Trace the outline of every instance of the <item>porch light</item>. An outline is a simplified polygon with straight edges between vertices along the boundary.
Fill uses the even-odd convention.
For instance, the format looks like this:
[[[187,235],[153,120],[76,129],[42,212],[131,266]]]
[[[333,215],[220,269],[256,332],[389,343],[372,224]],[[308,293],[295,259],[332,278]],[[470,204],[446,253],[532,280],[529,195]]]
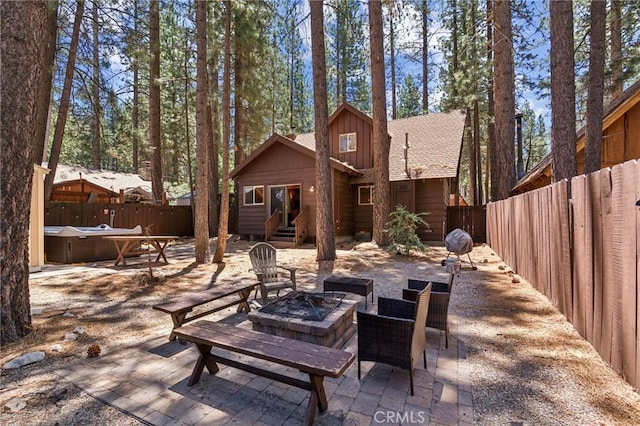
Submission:
[[[309,189],[310,192],[314,192],[315,190],[315,189],[314,185],[311,185]]]

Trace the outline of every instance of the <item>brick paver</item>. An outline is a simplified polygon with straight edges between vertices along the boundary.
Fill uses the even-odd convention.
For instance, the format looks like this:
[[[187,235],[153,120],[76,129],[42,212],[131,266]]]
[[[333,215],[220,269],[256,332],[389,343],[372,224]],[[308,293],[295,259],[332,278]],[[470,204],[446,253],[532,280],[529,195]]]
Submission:
[[[151,424],[158,425],[294,425],[302,423],[308,399],[308,392],[225,366],[214,377],[205,370],[199,383],[192,387],[186,385],[198,352],[189,345],[181,345],[177,342],[167,342],[165,332],[135,346],[115,353],[106,353],[98,358],[56,372],[95,397]],[[449,336],[449,348],[444,348],[444,336],[436,330],[428,329],[427,371],[423,368],[421,359],[414,370],[415,396],[409,394],[409,376],[407,371],[380,364],[362,362],[362,380],[357,380],[357,361],[338,379],[325,379],[325,385],[329,406],[327,413],[316,413],[315,425],[343,425],[411,424],[420,418],[431,425],[473,425],[473,404],[466,347],[458,342],[453,331]],[[357,336],[353,336],[344,349],[357,354]],[[282,367],[273,367],[288,374],[298,373]],[[455,320],[450,314],[451,328],[455,331]],[[239,326],[250,326],[247,321]],[[224,316],[224,311],[216,315]]]

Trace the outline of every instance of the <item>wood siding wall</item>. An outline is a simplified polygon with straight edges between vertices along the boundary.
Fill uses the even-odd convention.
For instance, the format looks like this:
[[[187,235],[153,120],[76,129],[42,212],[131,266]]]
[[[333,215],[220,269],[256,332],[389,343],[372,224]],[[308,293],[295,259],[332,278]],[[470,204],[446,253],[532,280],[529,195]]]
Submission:
[[[51,201],[56,201],[78,203],[86,203],[93,192],[96,196],[95,202],[106,203],[118,201],[118,194],[111,192],[105,191],[105,189],[83,180],[84,181],[76,181],[65,183],[60,183],[53,186],[51,197]]]
[[[334,170],[332,174],[333,178],[333,194],[335,230],[336,236],[350,236],[355,235],[354,220],[354,205],[353,188],[349,182],[349,176]]]
[[[640,386],[640,298],[638,258],[640,251],[640,223],[637,219],[639,208],[635,205],[640,189],[640,164],[636,159],[597,172],[572,178],[571,183],[572,200],[568,199],[567,180],[505,200],[487,205],[487,223],[488,241],[492,248],[510,267],[550,300],[584,338],[592,344],[604,361],[608,363],[634,387]]]
[[[602,160],[602,167],[610,167],[628,160],[640,158],[640,124],[640,103],[638,103],[603,131]],[[578,157],[578,168],[580,174],[583,171],[584,151],[580,151],[583,154]]]
[[[391,211],[395,210],[396,206],[401,205],[405,206],[410,212],[415,212],[415,181],[409,181],[391,182],[390,192],[391,196]]]
[[[441,243],[444,239],[445,234],[446,214],[446,210],[449,198],[448,187],[446,179],[428,179],[424,180],[415,181],[415,213],[428,212],[429,214],[423,217],[431,227],[431,233],[423,228],[418,228],[418,234],[421,240]]]
[[[111,223],[108,211],[115,210],[113,226],[120,228],[132,228],[138,225],[144,228],[151,225],[151,234],[160,235],[194,236],[191,206],[162,206],[143,204],[86,203],[71,203],[45,202],[45,226],[94,226]],[[108,214],[103,214],[106,209]]]
[[[264,235],[264,224],[268,216],[268,199],[270,186],[285,185],[301,185],[301,207],[310,209],[309,213],[307,234],[314,237],[316,233],[315,225],[316,221],[315,209],[316,205],[315,193],[309,191],[311,185],[315,185],[315,160],[311,157],[287,148],[280,144],[275,144],[264,152],[249,165],[237,176],[239,198],[238,203],[238,233],[242,235]],[[243,186],[263,185],[265,192],[264,205],[244,206]]]
[[[347,162],[352,166],[358,169],[365,169],[373,167],[373,154],[371,144],[371,138],[372,128],[371,124],[347,110],[345,110],[331,122],[329,129],[330,151],[331,156],[343,162]],[[354,152],[340,153],[339,148],[339,134],[357,133],[357,150]]]

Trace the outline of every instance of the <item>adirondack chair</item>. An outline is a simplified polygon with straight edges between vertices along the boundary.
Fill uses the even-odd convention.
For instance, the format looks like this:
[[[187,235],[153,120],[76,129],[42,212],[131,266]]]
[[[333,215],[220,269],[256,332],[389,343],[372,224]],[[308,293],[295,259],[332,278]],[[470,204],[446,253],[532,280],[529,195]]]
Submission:
[[[422,353],[425,370],[427,368],[426,359],[426,342],[425,327],[431,292],[431,283],[417,293],[416,302],[378,297],[378,315],[357,311],[358,355],[358,380],[361,376],[360,366],[362,361],[370,361],[379,362],[404,369],[409,371],[411,395],[414,395],[413,376],[413,367]]]
[[[268,293],[275,291],[277,296],[282,289],[289,288],[296,292],[296,268],[293,268],[277,264],[276,257],[276,249],[272,245],[265,242],[260,242],[253,246],[249,251],[249,255],[252,265],[251,271],[255,272],[260,283],[259,287],[261,294],[261,301],[263,305],[267,303]],[[255,298],[257,295],[258,287],[256,289]]]

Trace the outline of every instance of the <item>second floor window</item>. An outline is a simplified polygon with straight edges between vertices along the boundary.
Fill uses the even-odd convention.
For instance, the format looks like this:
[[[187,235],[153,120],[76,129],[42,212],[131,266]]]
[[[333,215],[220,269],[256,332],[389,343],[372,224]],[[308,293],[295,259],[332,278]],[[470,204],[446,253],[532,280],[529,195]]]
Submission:
[[[357,146],[357,142],[356,133],[349,133],[347,134],[341,134],[339,137],[339,152],[352,152],[356,151]]]
[[[244,186],[244,205],[264,205],[264,186]]]

